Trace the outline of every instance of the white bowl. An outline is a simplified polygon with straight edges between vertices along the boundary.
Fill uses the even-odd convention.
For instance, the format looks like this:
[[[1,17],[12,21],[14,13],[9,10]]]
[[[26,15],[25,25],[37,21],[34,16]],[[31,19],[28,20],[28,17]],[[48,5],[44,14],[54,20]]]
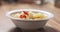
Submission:
[[[18,10],[13,10],[7,13],[6,12],[6,16],[8,16],[13,22],[16,26],[22,29],[38,29],[44,27],[47,22],[47,21],[53,17],[55,16],[53,14],[46,11],[44,11],[36,9],[20,9]],[[17,12],[21,12],[22,11],[30,11],[37,12],[41,12],[48,16],[48,18],[44,19],[37,19],[33,20],[33,19],[28,20],[24,19],[14,18],[11,16],[11,14]]]

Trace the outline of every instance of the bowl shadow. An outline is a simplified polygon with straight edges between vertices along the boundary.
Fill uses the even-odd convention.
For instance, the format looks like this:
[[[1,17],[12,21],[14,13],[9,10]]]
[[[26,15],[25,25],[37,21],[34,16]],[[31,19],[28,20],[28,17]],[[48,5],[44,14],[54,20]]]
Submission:
[[[57,30],[51,27],[47,26],[43,27],[45,28],[41,28],[36,30],[31,30],[33,31],[28,30],[24,31],[25,32],[60,32],[60,31]],[[12,29],[8,32],[23,32],[21,29],[21,28],[16,27]]]

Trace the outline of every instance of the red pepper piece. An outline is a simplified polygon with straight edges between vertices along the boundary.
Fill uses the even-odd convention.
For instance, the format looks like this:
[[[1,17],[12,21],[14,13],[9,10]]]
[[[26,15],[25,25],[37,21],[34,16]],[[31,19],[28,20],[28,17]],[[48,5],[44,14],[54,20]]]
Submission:
[[[26,18],[26,15],[20,15],[20,18]]]
[[[23,11],[24,13],[24,14],[28,15],[28,12],[27,11]]]

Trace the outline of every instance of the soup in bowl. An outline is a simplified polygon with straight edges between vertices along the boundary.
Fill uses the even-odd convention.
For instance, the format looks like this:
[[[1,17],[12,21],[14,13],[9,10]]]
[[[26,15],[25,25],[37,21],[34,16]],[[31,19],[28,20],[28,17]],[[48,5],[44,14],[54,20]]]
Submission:
[[[52,18],[53,17],[55,16],[51,13],[46,11],[35,9],[20,9],[18,10],[14,10],[7,13],[6,16],[8,16],[13,22],[16,26],[22,29],[38,29],[44,27],[48,20]]]

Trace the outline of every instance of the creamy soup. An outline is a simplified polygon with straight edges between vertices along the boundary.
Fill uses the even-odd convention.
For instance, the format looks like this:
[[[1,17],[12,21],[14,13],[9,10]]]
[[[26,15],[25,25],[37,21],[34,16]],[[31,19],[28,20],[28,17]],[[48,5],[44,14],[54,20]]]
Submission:
[[[25,11],[20,12],[12,13],[11,16],[15,18],[26,19],[43,19],[47,18],[47,16],[40,12],[38,13],[39,12],[35,12],[29,11],[31,12]]]

